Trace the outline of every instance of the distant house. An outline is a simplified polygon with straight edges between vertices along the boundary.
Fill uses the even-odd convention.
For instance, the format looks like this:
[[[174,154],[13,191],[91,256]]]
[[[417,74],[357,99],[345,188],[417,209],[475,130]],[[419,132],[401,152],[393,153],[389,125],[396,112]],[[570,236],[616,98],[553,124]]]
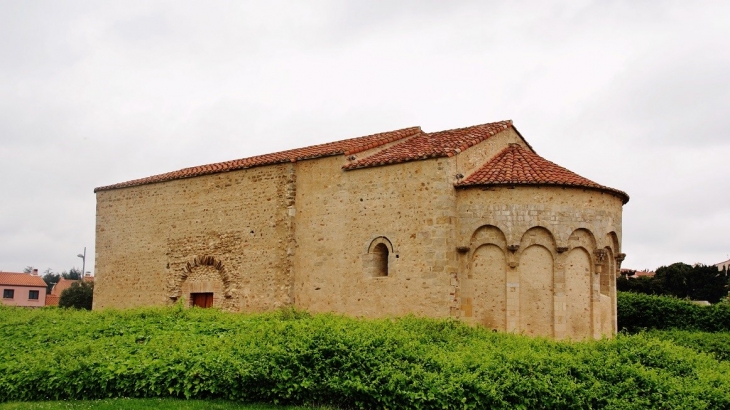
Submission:
[[[31,273],[0,272],[0,289],[2,292],[2,297],[0,303],[7,305],[31,307],[40,307],[45,306],[46,300],[46,283],[38,274],[36,269]]]
[[[46,296],[46,306],[58,306],[62,292],[67,289],[71,287],[72,284],[78,282],[78,280],[74,280],[68,279],[61,277],[58,283],[53,286],[51,293]],[[87,274],[84,278],[84,282],[93,282],[94,277]]]
[[[637,271],[630,269],[621,269],[621,274],[625,274],[633,272],[635,272],[631,275],[626,276],[631,279],[635,278],[644,277],[651,277],[655,276],[655,272],[647,270]]]
[[[730,269],[730,259],[725,261],[714,265],[715,266],[721,271],[726,269]]]

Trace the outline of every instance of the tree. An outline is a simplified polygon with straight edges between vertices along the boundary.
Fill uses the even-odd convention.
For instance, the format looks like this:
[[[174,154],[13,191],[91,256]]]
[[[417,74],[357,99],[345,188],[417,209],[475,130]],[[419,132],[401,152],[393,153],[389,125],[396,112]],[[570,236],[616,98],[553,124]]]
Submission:
[[[693,266],[683,263],[676,263],[658,268],[654,277],[641,277],[630,279],[623,275],[617,279],[617,290],[656,295],[667,295],[695,300],[705,300],[711,303],[717,303],[728,294],[728,270],[719,270],[714,266],[708,266],[700,264]]]
[[[654,279],[658,288],[660,288],[663,294],[675,296],[679,298],[688,298],[694,300],[706,300],[712,303],[717,303],[723,297],[727,295],[728,289],[728,279],[726,273],[720,271],[714,266],[708,266],[700,264],[693,266],[683,263],[675,263],[671,265],[658,268]]]
[[[47,294],[50,294],[52,289],[54,285],[58,283],[61,277],[61,275],[56,273],[53,273],[51,269],[49,268],[44,271],[44,276],[42,277],[45,282],[47,286]]]
[[[59,307],[91,310],[92,307],[94,283],[92,282],[79,281],[74,283],[67,289],[62,292],[59,301]]]
[[[77,280],[82,278],[83,276],[80,270],[74,267],[75,268],[71,268],[68,272],[65,271],[61,273],[61,276],[66,279],[73,280]]]
[[[26,266],[26,268],[24,268],[23,272],[26,273],[31,273],[33,271],[33,267],[31,266]]]
[[[617,280],[617,291],[626,291],[651,295],[659,295],[664,294],[653,277],[643,276],[632,278],[628,278],[629,275],[622,275]]]

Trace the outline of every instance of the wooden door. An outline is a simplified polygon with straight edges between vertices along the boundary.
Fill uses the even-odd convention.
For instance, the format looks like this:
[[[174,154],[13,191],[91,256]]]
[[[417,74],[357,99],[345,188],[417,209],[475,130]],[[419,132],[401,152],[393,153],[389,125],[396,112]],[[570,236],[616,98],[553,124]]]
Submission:
[[[210,308],[213,303],[213,293],[191,293],[192,306],[195,306],[203,308]]]

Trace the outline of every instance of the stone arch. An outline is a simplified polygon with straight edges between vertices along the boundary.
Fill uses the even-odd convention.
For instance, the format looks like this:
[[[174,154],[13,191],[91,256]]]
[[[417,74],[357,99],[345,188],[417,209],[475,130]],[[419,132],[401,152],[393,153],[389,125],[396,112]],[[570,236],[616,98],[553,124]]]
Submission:
[[[617,233],[614,231],[610,231],[606,236],[607,242],[613,251],[613,255],[617,255],[621,252],[620,248],[620,244]]]
[[[553,257],[557,247],[555,238],[551,231],[544,227],[540,226],[534,226],[526,231],[522,236],[516,250],[521,251],[533,245],[540,245],[550,252]],[[510,250],[514,249],[513,246],[509,246]]]
[[[384,236],[379,236],[372,240],[368,246],[367,252],[363,257],[363,265],[365,273],[371,277],[388,277],[390,274],[390,263],[391,257],[394,253],[393,246],[390,240]]]
[[[390,254],[394,252],[392,243],[387,237],[383,236],[378,236],[372,240],[368,246],[367,251],[367,253],[371,253],[373,252],[375,247],[381,244],[385,246]]]
[[[461,284],[462,300],[462,309],[468,321],[479,324],[491,329],[502,331],[506,329],[506,265],[506,256],[502,247],[492,243],[487,243],[479,246],[472,254],[468,277]]]
[[[583,246],[578,246],[571,249],[567,254],[565,260],[565,336],[575,340],[592,336],[592,304],[591,279],[592,273],[591,252]]]
[[[589,230],[585,228],[578,228],[573,231],[570,235],[568,239],[569,249],[580,247],[586,249],[590,255],[597,248],[597,244],[596,239],[593,233]]]
[[[175,302],[182,294],[183,285],[191,274],[199,267],[212,267],[216,272],[223,285],[223,296],[227,299],[232,298],[232,291],[231,286],[232,282],[228,273],[224,265],[221,260],[209,255],[203,255],[201,256],[196,256],[191,260],[187,262],[181,270],[176,273],[169,285],[170,289],[170,299]]]
[[[536,232],[542,237],[534,241],[529,241],[527,247],[520,253],[519,274],[519,330],[528,335],[554,336],[554,256],[550,249],[543,244],[548,241],[548,246],[554,246],[554,241],[551,235],[547,236],[546,230],[541,229]]]
[[[481,245],[486,244],[493,244],[503,249],[506,249],[506,238],[501,229],[493,225],[483,225],[475,230],[471,237],[470,242],[472,249],[475,249]]]

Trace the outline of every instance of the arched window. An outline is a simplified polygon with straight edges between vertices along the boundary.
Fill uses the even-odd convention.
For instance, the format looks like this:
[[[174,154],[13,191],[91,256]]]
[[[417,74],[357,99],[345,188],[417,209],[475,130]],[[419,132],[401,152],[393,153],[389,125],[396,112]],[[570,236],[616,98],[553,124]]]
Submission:
[[[388,276],[388,263],[389,251],[387,246],[383,243],[378,243],[373,249],[372,253],[374,254],[373,261],[373,276],[380,277]]]
[[[372,240],[369,245],[366,252],[363,256],[363,268],[366,276],[376,278],[388,277],[391,272],[389,268],[390,255],[394,254],[397,259],[398,255],[394,250],[391,242],[385,236],[379,236]]]

